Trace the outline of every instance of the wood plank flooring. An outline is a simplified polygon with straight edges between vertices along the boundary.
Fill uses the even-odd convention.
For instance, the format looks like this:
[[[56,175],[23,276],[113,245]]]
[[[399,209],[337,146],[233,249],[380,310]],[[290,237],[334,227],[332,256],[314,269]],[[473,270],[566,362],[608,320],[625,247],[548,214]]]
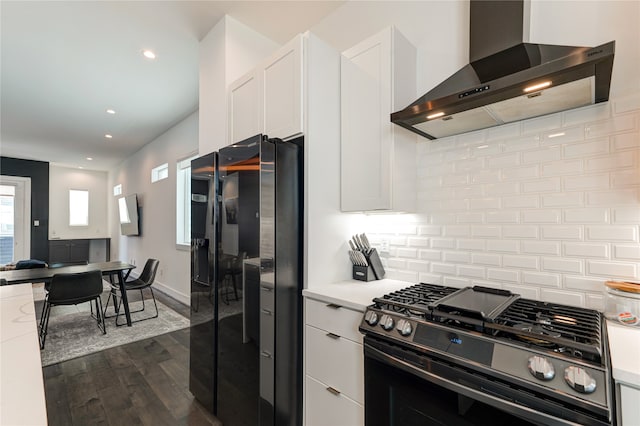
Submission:
[[[210,425],[221,426],[220,422],[194,399],[188,388],[189,366],[189,328],[131,343],[43,368],[49,426],[63,425]],[[157,298],[183,315],[189,317],[188,307],[156,291]]]

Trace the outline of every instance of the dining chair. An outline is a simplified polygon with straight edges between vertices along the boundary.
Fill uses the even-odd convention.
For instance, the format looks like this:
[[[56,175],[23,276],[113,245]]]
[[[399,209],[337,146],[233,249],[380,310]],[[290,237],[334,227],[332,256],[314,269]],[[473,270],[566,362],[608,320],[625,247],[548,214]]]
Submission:
[[[102,309],[101,296],[103,289],[102,274],[100,270],[92,270],[92,271],[73,273],[62,273],[53,275],[50,283],[49,290],[45,298],[43,312],[40,319],[39,330],[40,348],[44,349],[46,337],[48,332],[49,319],[52,307],[60,305],[75,305],[86,302],[95,303],[96,309],[96,318],[99,329],[106,335],[106,325]]]
[[[145,300],[143,292],[144,289],[149,289],[152,297],[155,308],[155,315],[130,321],[133,323],[158,317],[158,309],[154,293],[152,287],[159,264],[159,260],[150,258],[146,262],[143,270],[139,277],[124,282],[125,291],[139,290],[142,302],[142,308],[137,310],[129,311],[133,313],[145,311]],[[117,297],[120,290],[119,284],[113,283],[102,315],[106,318],[116,318],[116,326],[126,325],[126,323],[121,324],[117,322],[120,315],[120,309],[122,302],[122,298],[118,299]],[[115,315],[105,315],[110,300],[113,300]]]

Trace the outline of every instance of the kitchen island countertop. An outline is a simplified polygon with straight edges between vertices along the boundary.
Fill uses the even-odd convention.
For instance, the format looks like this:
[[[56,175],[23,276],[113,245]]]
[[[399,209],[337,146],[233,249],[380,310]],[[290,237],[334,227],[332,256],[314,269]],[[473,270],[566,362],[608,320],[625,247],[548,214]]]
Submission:
[[[372,304],[372,299],[376,297],[380,297],[388,293],[413,285],[413,283],[403,281],[388,279],[379,280],[366,282],[362,281],[352,280],[315,287],[303,290],[304,296],[347,307],[361,312],[365,311],[366,307]]]

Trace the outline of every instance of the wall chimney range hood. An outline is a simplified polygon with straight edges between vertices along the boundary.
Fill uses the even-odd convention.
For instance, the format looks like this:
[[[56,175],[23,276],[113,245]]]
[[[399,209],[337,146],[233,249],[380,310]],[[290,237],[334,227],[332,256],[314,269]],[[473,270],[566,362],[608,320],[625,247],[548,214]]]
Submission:
[[[436,139],[606,101],[608,101],[615,46],[615,41],[591,48],[527,43],[523,42],[524,0],[504,1],[470,0],[470,63],[464,67],[403,110],[390,114],[392,122],[430,139]]]

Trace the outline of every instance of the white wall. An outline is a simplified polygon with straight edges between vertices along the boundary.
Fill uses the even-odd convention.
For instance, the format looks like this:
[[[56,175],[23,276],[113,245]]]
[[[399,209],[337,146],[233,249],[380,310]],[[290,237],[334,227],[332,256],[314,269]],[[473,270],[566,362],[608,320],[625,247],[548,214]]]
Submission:
[[[155,285],[171,296],[185,303],[189,304],[190,286],[190,248],[176,248],[176,165],[178,161],[197,153],[198,147],[198,112],[195,112],[146,146],[124,162],[115,170],[109,173],[109,219],[112,241],[112,258],[135,263],[138,267],[137,273],[140,272],[147,258],[157,258],[160,262]],[[116,198],[112,194],[112,187],[122,183],[122,195],[137,194],[141,212],[141,236],[121,236],[117,215]],[[169,178],[151,184],[151,170],[164,163],[169,163]]]
[[[109,236],[108,222],[108,177],[107,172],[86,170],[50,165],[49,172],[49,239],[71,239],[104,238]],[[69,226],[69,193],[70,189],[89,191],[89,226]]]

